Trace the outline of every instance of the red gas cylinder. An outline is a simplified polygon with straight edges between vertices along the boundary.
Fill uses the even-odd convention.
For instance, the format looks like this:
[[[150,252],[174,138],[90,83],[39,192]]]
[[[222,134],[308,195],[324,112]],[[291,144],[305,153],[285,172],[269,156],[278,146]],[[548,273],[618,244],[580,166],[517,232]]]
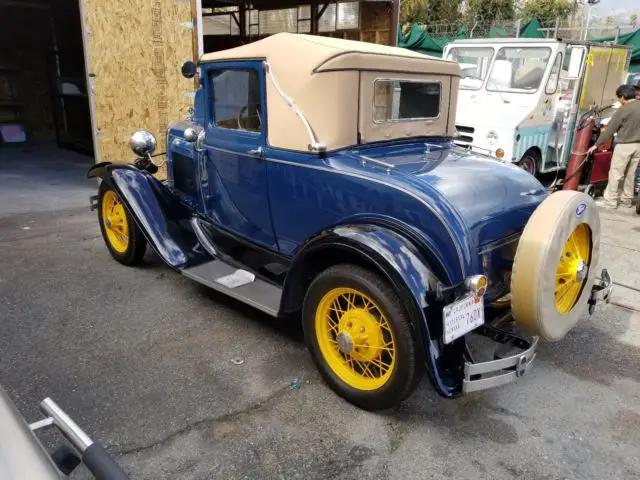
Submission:
[[[571,156],[568,163],[567,170],[563,187],[564,190],[577,190],[579,183],[582,171],[585,165],[584,161],[587,155],[587,151],[590,146],[590,142],[595,122],[593,115],[591,115],[583,120],[577,128],[572,148]]]

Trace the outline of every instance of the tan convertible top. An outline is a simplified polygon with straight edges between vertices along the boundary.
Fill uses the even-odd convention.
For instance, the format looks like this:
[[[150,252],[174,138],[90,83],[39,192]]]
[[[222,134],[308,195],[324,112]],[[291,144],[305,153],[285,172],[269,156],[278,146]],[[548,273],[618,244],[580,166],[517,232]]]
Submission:
[[[301,74],[345,70],[371,70],[419,73],[459,75],[459,70],[455,63],[428,56],[405,49],[363,42],[300,34],[280,33],[252,43],[231,49],[206,54],[201,57],[201,62],[228,60],[265,59],[272,65],[275,73],[282,67],[293,64]]]
[[[201,57],[201,63],[238,60],[266,60],[283,92],[293,100],[307,119],[318,139],[330,151],[358,143],[358,132],[363,142],[420,135],[453,135],[453,121],[449,122],[448,114],[455,111],[455,103],[451,109],[450,100],[455,102],[459,69],[457,63],[430,57],[404,49],[362,42],[307,35],[280,33],[252,43],[228,50],[206,54]],[[442,81],[441,114],[437,119],[423,122],[412,122],[408,129],[407,122],[398,122],[392,129],[376,127],[371,116],[363,120],[363,110],[368,113],[373,107],[373,96],[370,88],[362,82],[372,83],[371,74],[376,78],[391,78]],[[266,79],[267,100],[268,142],[274,147],[300,151],[308,151],[309,137],[303,124],[280,96],[271,80]],[[365,92],[369,97],[363,98]]]

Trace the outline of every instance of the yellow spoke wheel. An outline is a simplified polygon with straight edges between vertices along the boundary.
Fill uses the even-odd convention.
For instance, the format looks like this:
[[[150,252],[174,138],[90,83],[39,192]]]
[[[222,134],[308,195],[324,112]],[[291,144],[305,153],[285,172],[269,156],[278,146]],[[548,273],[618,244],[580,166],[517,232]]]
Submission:
[[[573,308],[581,293],[586,278],[590,263],[591,241],[591,232],[587,224],[581,223],[572,231],[563,248],[556,272],[555,287],[554,295],[556,307],[559,313],[566,314]]]
[[[352,288],[334,288],[325,294],[318,305],[315,317],[315,329],[319,347],[329,367],[340,379],[350,386],[359,390],[375,390],[385,385],[393,372],[396,357],[394,338],[390,325],[381,310],[372,299],[362,292]]]
[[[380,275],[356,265],[340,264],[328,268],[316,276],[308,287],[303,306],[302,318],[305,340],[314,361],[327,384],[339,395],[355,405],[370,410],[390,408],[411,394],[423,373],[422,357],[416,352],[421,344],[419,334],[407,309],[410,300],[404,298]]]
[[[107,182],[103,181],[100,185],[98,193],[98,219],[103,238],[113,258],[120,263],[129,266],[141,263],[146,250],[146,239],[118,194]]]
[[[101,213],[104,229],[108,240],[112,248],[117,252],[122,254],[127,251],[129,243],[129,231],[128,224],[124,207],[117,195],[113,190],[107,190],[102,197],[102,204]]]

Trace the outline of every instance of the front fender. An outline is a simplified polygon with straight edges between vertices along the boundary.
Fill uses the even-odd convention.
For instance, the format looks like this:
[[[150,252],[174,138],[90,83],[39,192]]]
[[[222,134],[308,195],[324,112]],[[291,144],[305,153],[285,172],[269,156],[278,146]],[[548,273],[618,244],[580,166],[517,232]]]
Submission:
[[[172,192],[148,172],[140,170],[130,165],[112,164],[105,162],[91,168],[87,177],[99,177],[116,190],[131,215],[151,246],[165,263],[172,268],[181,269],[201,263],[208,257],[199,247],[199,242],[189,222],[196,212],[181,201],[179,197]]]
[[[87,173],[87,178],[99,178],[106,181],[110,181],[110,177],[109,173],[107,169],[113,162],[102,162],[92,166]]]
[[[448,397],[453,395],[453,389],[445,384],[440,373],[437,360],[442,355],[437,341],[442,329],[440,322],[440,308],[435,300],[439,281],[429,263],[410,240],[395,231],[377,225],[360,224],[337,226],[323,232],[306,243],[294,256],[284,284],[281,312],[293,311],[301,305],[304,294],[312,276],[333,264],[357,260],[369,266],[373,266],[377,272],[383,275],[395,289],[414,320],[416,329],[425,354],[425,362],[431,381],[439,393]]]

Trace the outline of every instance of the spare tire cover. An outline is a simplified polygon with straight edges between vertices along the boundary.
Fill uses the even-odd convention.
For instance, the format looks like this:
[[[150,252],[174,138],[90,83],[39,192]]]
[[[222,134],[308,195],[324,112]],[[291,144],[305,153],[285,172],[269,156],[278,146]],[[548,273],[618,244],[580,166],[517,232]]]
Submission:
[[[539,205],[527,223],[519,241],[513,265],[511,280],[512,312],[517,325],[529,333],[550,341],[561,340],[587,310],[589,297],[594,283],[599,257],[600,220],[597,207],[590,196],[576,191],[561,191],[552,194]]]

